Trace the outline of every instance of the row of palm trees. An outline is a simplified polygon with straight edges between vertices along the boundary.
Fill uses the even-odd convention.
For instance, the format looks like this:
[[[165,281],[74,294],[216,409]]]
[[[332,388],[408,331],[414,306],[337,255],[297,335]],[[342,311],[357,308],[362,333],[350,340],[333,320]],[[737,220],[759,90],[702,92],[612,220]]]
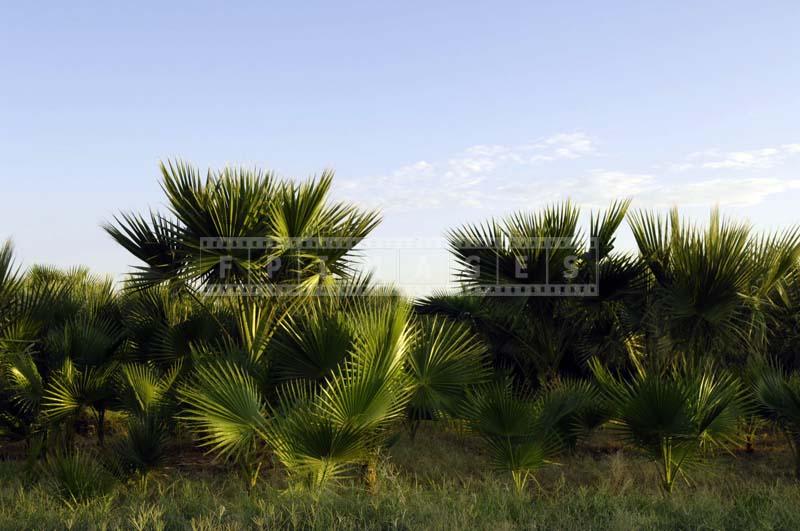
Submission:
[[[581,210],[570,202],[451,231],[451,250],[462,268],[462,293],[443,293],[412,303],[395,290],[377,287],[358,270],[357,245],[379,224],[379,214],[329,199],[332,174],[298,184],[255,169],[199,170],[179,161],[161,165],[167,212],[121,213],[105,230],[140,261],[121,289],[80,269],[61,271],[37,265],[24,272],[15,267],[10,243],[0,251],[0,437],[22,442],[32,463],[39,460],[73,499],[103,483],[80,451],[76,434],[94,432],[107,472],[138,475],[161,465],[186,437],[218,458],[239,464],[252,484],[264,468],[279,466],[297,483],[316,488],[353,476],[376,489],[375,461],[401,428],[415,435],[421,422],[455,422],[483,439],[496,469],[508,472],[521,492],[536,470],[571,449],[601,424],[612,427],[630,444],[643,450],[657,464],[665,491],[714,448],[732,448],[759,417],[770,420],[785,434],[800,466],[800,385],[793,372],[798,333],[800,230],[761,235],[714,212],[707,227],[685,223],[674,210],[666,218],[647,212],[629,212],[630,201],[614,202],[605,212],[591,215],[588,235],[580,233]],[[596,281],[600,293],[591,297],[477,295],[472,288],[490,283],[522,284],[544,278],[563,283]],[[266,289],[257,296],[204,297],[209,287],[256,284],[269,287],[300,286],[290,294]],[[626,219],[634,232],[639,254],[620,253],[614,247],[616,231]],[[210,247],[202,244],[210,238],[257,238],[270,243],[256,248]],[[545,249],[525,242],[566,237],[567,246]],[[474,257],[498,266],[475,276]],[[107,439],[110,415],[124,426]],[[557,266],[570,260],[572,274],[566,279]],[[318,243],[301,247],[291,243],[298,240]],[[518,275],[522,263],[530,281]]]

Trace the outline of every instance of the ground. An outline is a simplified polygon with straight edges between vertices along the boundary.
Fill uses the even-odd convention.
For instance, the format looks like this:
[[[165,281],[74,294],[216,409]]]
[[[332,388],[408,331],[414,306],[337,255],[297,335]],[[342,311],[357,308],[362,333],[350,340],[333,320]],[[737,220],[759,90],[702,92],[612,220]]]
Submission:
[[[117,486],[111,494],[72,508],[55,496],[50,486],[27,472],[23,462],[12,460],[0,463],[0,529],[235,529],[268,528],[345,529],[800,529],[800,486],[793,477],[793,463],[788,449],[775,436],[759,440],[754,453],[739,451],[714,457],[711,465],[696,472],[694,485],[679,484],[670,496],[660,493],[655,467],[635,451],[621,447],[603,432],[572,454],[540,472],[524,497],[515,495],[509,478],[492,471],[478,440],[440,425],[422,427],[413,442],[404,434],[383,457],[378,467],[379,483],[377,493],[369,494],[359,484],[343,485],[315,496],[300,489],[287,489],[278,471],[267,471],[252,490],[243,475],[231,467],[212,463],[200,456],[180,455],[162,470]]]

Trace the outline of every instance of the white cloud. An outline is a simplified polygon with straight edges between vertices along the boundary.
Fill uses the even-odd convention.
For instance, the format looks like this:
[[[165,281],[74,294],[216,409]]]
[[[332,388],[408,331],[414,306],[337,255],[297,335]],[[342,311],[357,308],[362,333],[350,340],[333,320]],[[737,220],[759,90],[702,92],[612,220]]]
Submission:
[[[687,158],[690,162],[675,164],[670,167],[678,171],[684,171],[697,168],[712,169],[767,169],[775,167],[785,162],[787,158],[800,153],[800,144],[795,143],[746,151],[732,151],[724,152],[717,150],[708,150],[692,153]]]
[[[652,205],[660,207],[678,205],[684,206],[713,205],[742,207],[751,206],[761,203],[769,197],[792,190],[800,189],[800,179],[754,178],[744,178],[742,179],[714,179],[692,182],[677,186],[660,186],[656,194],[643,198]]]
[[[551,137],[538,146],[554,147],[556,158],[561,158],[574,159],[591,153],[595,151],[594,142],[583,133],[574,133],[566,134],[562,133]]]
[[[632,197],[638,206],[643,207],[668,208],[676,205],[681,207],[700,206],[746,207],[761,203],[770,197],[792,190],[800,190],[800,179],[754,178],[723,179],[719,178],[698,181],[682,182],[666,182],[645,174],[633,174],[614,171],[596,170],[576,181],[581,185],[571,187],[569,195],[581,203],[591,206],[602,206],[612,200],[625,197]]]
[[[590,170],[587,180],[589,191],[593,194],[601,196],[605,199],[614,199],[622,197],[639,195],[653,189],[655,177],[649,174],[627,173],[628,172],[605,170]]]
[[[792,144],[785,144],[780,147],[785,151],[785,152],[794,154],[795,153],[800,153],[800,143],[794,143]]]
[[[698,206],[752,206],[782,193],[800,189],[800,178],[762,174],[800,152],[800,143],[785,144],[748,151],[729,151],[709,150],[692,153],[683,164],[650,165],[648,172],[622,171],[611,168],[575,170],[573,160],[597,155],[596,145],[588,135],[579,132],[559,134],[530,143],[513,145],[489,144],[474,145],[442,161],[418,161],[381,176],[342,183],[348,197],[386,210],[405,211],[454,208],[485,209],[497,214],[511,210],[528,208],[569,197],[582,204],[593,207],[603,207],[613,200],[630,196],[641,207]],[[735,176],[696,179],[698,174],[709,170],[737,171]],[[695,173],[682,176],[675,171]]]
[[[500,175],[508,176],[540,163],[561,160],[574,160],[594,154],[596,150],[593,140],[583,132],[557,134],[531,143],[513,145],[487,144],[474,145],[440,162],[419,161],[402,167],[387,174],[358,180],[345,181],[339,189],[348,191],[348,196],[352,198],[355,192],[363,202],[389,210],[411,210],[421,208],[452,206],[478,208],[491,205],[499,201],[514,202],[516,198],[498,195],[498,189],[485,184],[490,177],[497,180]]]

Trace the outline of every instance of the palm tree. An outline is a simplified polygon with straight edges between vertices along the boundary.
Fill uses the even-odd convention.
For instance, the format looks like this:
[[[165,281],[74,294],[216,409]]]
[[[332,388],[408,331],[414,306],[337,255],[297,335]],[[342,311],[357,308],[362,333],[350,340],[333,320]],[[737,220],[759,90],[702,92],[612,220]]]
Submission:
[[[486,349],[482,342],[470,329],[467,325],[445,319],[439,316],[421,318],[417,327],[416,339],[410,351],[407,364],[412,386],[408,415],[413,437],[420,421],[456,416],[469,388],[484,383],[490,377],[485,358]]]
[[[8,313],[0,349],[6,391],[10,398],[10,407],[4,410],[2,417],[7,428],[26,439],[35,434],[46,435],[48,427],[69,419],[75,420],[87,406],[96,415],[98,439],[102,444],[104,437],[104,415],[113,397],[112,381],[117,357],[123,350],[125,339],[117,304],[118,300],[110,281],[93,277],[84,269],[65,271],[40,266],[31,268],[18,280],[11,309]],[[72,426],[66,429],[67,437]]]
[[[298,184],[258,169],[228,168],[217,171],[208,170],[204,178],[195,167],[181,162],[161,163],[162,187],[168,199],[168,214],[152,212],[147,216],[122,214],[103,228],[145,265],[137,266],[127,285],[130,291],[151,291],[133,307],[134,345],[142,362],[158,356],[168,365],[192,352],[191,359],[213,357],[219,352],[249,361],[251,369],[258,365],[263,373],[271,361],[262,357],[270,340],[290,314],[308,300],[306,296],[318,289],[334,289],[339,283],[354,276],[354,248],[379,223],[379,214],[329,199],[333,173],[325,171],[320,178]],[[232,287],[259,289],[254,293],[232,291],[230,297],[200,299],[205,290]],[[191,302],[173,302],[175,292],[187,295]],[[286,296],[279,287],[291,288]],[[203,309],[205,320],[194,309]],[[154,321],[151,309],[159,318]]]
[[[718,210],[712,211],[709,224],[705,229],[682,221],[674,208],[666,218],[647,212],[636,212],[628,218],[649,276],[648,301],[643,330],[645,334],[644,351],[652,363],[663,368],[676,361],[672,356],[695,358],[705,356],[724,357],[725,361],[742,363],[749,354],[762,354],[766,349],[770,319],[796,271],[800,254],[800,229],[794,228],[775,234],[754,234],[749,225],[722,219]]]
[[[165,457],[165,449],[169,439],[171,421],[177,412],[177,402],[174,391],[176,382],[181,372],[182,364],[178,362],[168,370],[162,371],[156,364],[130,363],[122,365],[118,375],[116,390],[116,406],[127,414],[127,430],[123,437],[116,442],[114,449],[121,464],[126,468],[141,471],[146,471],[162,463]]]
[[[103,446],[105,439],[105,414],[115,399],[114,384],[121,356],[126,346],[126,336],[119,308],[118,295],[114,292],[110,279],[99,282],[94,281],[82,287],[87,305],[57,328],[51,330],[46,339],[45,348],[51,367],[56,366],[56,370],[50,370],[50,377],[43,394],[42,401],[43,410],[50,421],[75,420],[86,407],[95,414],[98,442]]]
[[[217,171],[208,170],[203,179],[198,169],[184,162],[161,163],[162,187],[168,199],[168,214],[152,212],[148,215],[122,214],[103,228],[121,245],[143,263],[131,276],[131,286],[138,289],[167,284],[194,292],[198,289],[220,285],[253,284],[266,285],[287,282],[313,287],[352,273],[352,250],[380,221],[376,212],[361,210],[349,204],[328,201],[334,174],[326,170],[319,179],[298,184],[279,179],[272,173],[257,169],[227,168]]]
[[[562,450],[561,435],[555,426],[561,418],[544,413],[543,402],[518,396],[515,392],[511,381],[506,379],[469,391],[468,399],[465,401],[463,414],[472,430],[483,439],[489,450],[490,457],[495,470],[511,474],[517,494],[522,494],[528,482],[533,476],[534,472],[548,464]]]
[[[335,344],[349,349],[334,356],[339,362],[329,365],[326,358],[312,357],[316,343],[312,334],[308,342],[299,336],[296,346],[307,349],[305,356],[296,358],[296,365],[283,368],[284,383],[279,386],[274,400],[270,400],[273,386],[266,372],[232,359],[211,359],[198,365],[192,382],[179,392],[186,406],[182,417],[199,436],[201,444],[217,455],[241,460],[254,469],[253,482],[269,447],[292,474],[316,488],[346,475],[360,464],[369,464],[393,425],[402,420],[410,394],[410,386],[404,368],[413,333],[409,304],[393,296],[376,295],[359,300],[350,311],[347,330],[351,338]]]
[[[800,480],[800,377],[797,373],[787,374],[776,368],[766,366],[756,371],[753,386],[753,393],[759,407],[760,414],[767,419],[775,422],[786,438],[795,459],[795,474]]]
[[[580,209],[569,201],[547,207],[536,213],[518,213],[501,220],[491,220],[481,225],[468,225],[448,233],[451,250],[459,267],[459,278],[463,289],[478,298],[483,311],[470,314],[471,319],[481,321],[480,330],[501,330],[500,337],[513,338],[512,344],[505,343],[494,355],[512,362],[521,376],[531,381],[553,379],[562,368],[580,372],[584,361],[593,352],[575,338],[592,332],[596,338],[600,331],[613,330],[619,346],[617,350],[626,352],[631,332],[624,315],[626,299],[638,289],[636,284],[643,274],[637,260],[614,253],[615,232],[624,219],[630,201],[614,202],[605,212],[591,215],[588,244],[579,230]],[[597,289],[594,297],[582,297],[578,303],[574,297],[563,297],[561,285],[568,294],[571,285],[578,290],[588,284]],[[442,306],[443,299],[428,301],[428,306]],[[513,288],[514,297],[496,297],[498,292],[511,293]],[[604,322],[594,315],[600,313],[606,317]],[[554,283],[549,289],[540,285]],[[489,292],[480,291],[488,286]]]
[[[592,371],[607,401],[612,425],[627,442],[647,453],[656,464],[664,491],[670,493],[677,477],[688,479],[688,474],[693,467],[700,465],[705,451],[714,448],[726,449],[736,443],[739,435],[738,421],[748,410],[742,387],[737,379],[729,373],[693,367],[680,369],[676,368],[665,374],[654,372],[639,372],[629,379],[615,377],[595,359],[591,363]]]

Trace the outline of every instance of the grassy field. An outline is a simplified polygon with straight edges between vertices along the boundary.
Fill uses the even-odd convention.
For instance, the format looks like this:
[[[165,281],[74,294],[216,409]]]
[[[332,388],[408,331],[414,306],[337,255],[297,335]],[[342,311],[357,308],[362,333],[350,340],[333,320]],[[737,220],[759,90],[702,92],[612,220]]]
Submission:
[[[379,492],[370,495],[356,484],[313,495],[305,490],[287,489],[279,471],[267,471],[254,489],[248,489],[246,480],[234,470],[186,455],[149,477],[116,486],[111,494],[71,508],[55,495],[51,485],[27,472],[19,461],[0,462],[0,529],[230,529],[259,528],[344,529],[740,529],[800,529],[800,489],[791,474],[791,455],[777,441],[764,443],[755,453],[717,456],[711,466],[698,473],[696,485],[681,484],[673,494],[665,496],[659,491],[655,468],[639,456],[610,444],[602,433],[574,454],[537,474],[537,481],[523,497],[516,496],[508,478],[492,473],[478,441],[441,428],[422,427],[414,442],[403,436],[379,463]]]

